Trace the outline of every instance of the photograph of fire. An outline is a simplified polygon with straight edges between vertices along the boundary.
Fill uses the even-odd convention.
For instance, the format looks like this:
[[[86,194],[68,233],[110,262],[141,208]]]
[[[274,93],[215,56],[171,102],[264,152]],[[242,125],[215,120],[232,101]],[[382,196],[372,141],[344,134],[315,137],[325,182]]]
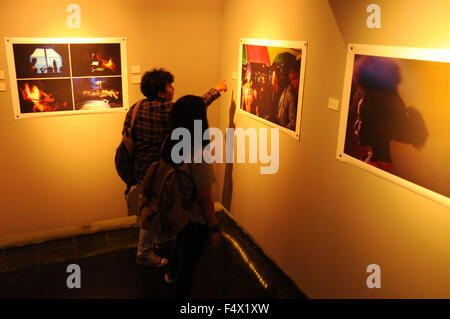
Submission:
[[[450,127],[448,123],[450,112],[448,105],[450,94],[447,86],[450,81],[450,63],[355,54],[353,62],[353,72],[346,127],[344,153],[362,162],[445,196],[450,197],[450,165],[450,150],[449,146]]]
[[[14,119],[34,117],[70,115],[89,112],[95,113],[114,112],[119,112],[127,102],[126,71],[122,72],[127,58],[120,53],[125,52],[125,39],[121,38],[70,39],[54,38],[7,38],[6,43],[7,56],[10,69],[16,71],[12,75],[11,80],[14,111]]]
[[[70,77],[70,68],[68,48],[68,44],[13,44],[14,55],[16,70],[16,76],[18,79],[29,78]]]
[[[109,43],[99,44],[85,43],[83,44],[70,44],[70,48],[72,65],[72,76],[76,77],[81,76],[90,76],[121,75],[121,66],[120,43]]]
[[[298,112],[301,69],[302,49],[298,48],[293,48],[247,44],[243,43],[242,46],[241,69],[241,86],[240,91],[241,95],[239,109],[254,115],[259,118],[292,131],[296,133],[297,129],[299,112]]]
[[[74,97],[76,110],[101,110],[122,107],[122,86],[121,77],[93,77],[91,78],[77,78],[73,79]]]
[[[73,107],[71,91],[71,84],[69,79],[43,79],[39,80],[17,80],[20,106],[20,113],[27,113],[52,112],[59,111],[72,111]]]

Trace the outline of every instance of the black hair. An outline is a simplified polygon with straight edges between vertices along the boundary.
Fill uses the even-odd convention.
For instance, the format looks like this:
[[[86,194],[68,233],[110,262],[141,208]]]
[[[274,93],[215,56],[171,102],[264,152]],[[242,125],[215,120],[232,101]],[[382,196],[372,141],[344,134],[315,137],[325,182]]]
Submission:
[[[154,100],[158,98],[158,92],[165,92],[167,84],[170,84],[174,82],[174,76],[169,72],[162,68],[160,69],[155,69],[146,72],[143,76],[141,80],[141,91],[147,99]]]
[[[300,66],[301,61],[297,59],[294,55],[288,52],[284,52],[280,54],[275,58],[275,66],[279,71],[278,78],[279,84],[282,88],[289,84],[289,75],[288,75],[290,70],[294,70],[295,72],[299,72]]]
[[[201,97],[192,95],[186,95],[177,100],[173,107],[171,115],[172,115],[172,124],[173,129],[172,131],[178,128],[186,128],[190,132],[191,140],[191,148],[193,149],[195,141],[194,140],[194,128],[195,120],[200,120],[202,125],[202,146],[206,147],[210,142],[209,138],[203,141],[203,132],[209,128],[207,117],[205,101]],[[170,137],[172,132],[171,132],[164,147],[163,156],[167,161],[169,159],[172,148],[178,141],[172,141]]]
[[[192,143],[194,138],[194,121],[199,119],[202,123],[202,130],[205,131],[209,127],[208,125],[206,108],[204,100],[201,97],[192,95],[186,95],[179,99],[174,105],[172,111],[173,127],[175,128],[180,127],[187,128],[190,132],[192,139]],[[209,145],[209,141],[204,141],[203,146]]]
[[[365,90],[374,90],[397,91],[397,88],[401,81],[401,76],[399,68],[397,64],[393,59],[389,58],[373,56],[357,56],[354,69],[354,77],[360,86]]]
[[[354,71],[354,78],[359,86],[363,91],[364,98],[360,108],[360,115],[361,125],[359,136],[361,145],[368,145],[372,146],[376,144],[388,143],[393,139],[399,142],[410,144],[417,148],[423,147],[428,136],[428,131],[422,115],[412,107],[406,107],[398,92],[398,86],[401,82],[401,76],[400,69],[396,62],[390,58],[371,56],[357,56]]]

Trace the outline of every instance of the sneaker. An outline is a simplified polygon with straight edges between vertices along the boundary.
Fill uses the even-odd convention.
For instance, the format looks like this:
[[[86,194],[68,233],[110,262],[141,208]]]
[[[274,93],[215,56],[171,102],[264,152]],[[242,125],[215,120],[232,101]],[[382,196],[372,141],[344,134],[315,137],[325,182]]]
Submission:
[[[170,279],[169,275],[167,274],[169,273],[165,273],[164,278],[165,281],[169,284],[174,284],[175,282],[175,280],[174,279]]]
[[[136,258],[136,263],[140,265],[152,267],[160,267],[165,266],[168,262],[169,261],[165,258],[158,256],[152,252],[145,258]]]

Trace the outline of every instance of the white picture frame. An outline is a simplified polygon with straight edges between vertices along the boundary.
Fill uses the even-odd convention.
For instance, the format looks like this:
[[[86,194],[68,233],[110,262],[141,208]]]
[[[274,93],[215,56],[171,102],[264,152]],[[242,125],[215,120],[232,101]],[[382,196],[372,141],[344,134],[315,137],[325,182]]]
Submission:
[[[24,38],[7,37],[5,41],[14,116],[15,120],[30,118],[52,116],[61,116],[113,112],[125,112],[129,109],[127,69],[126,37],[92,38]]]
[[[289,41],[273,40],[241,38],[239,46],[238,86],[237,107],[238,114],[243,114],[268,126],[276,128],[298,140],[300,136],[301,116],[302,110],[305,75],[307,52],[307,41]],[[274,84],[275,73],[279,75],[278,71],[280,67],[278,63],[274,63],[275,59],[282,61],[279,54],[285,52],[291,54],[296,57],[295,86],[299,86],[295,90],[297,95],[296,102],[295,124],[293,119],[289,123],[280,121],[277,115],[280,114],[279,109],[279,101],[283,92],[283,87]],[[243,90],[249,91],[250,89],[255,93],[251,93],[252,99],[262,101],[263,99],[256,97],[261,95],[262,81],[267,81],[276,95],[270,103],[259,102],[264,105],[265,113],[259,111],[264,107],[258,107],[257,102],[248,103],[244,107],[243,102]],[[243,54],[247,49],[258,48],[265,51],[265,62],[248,59],[248,53],[245,61]],[[251,72],[252,86],[243,78],[244,74],[243,69],[250,70],[249,64],[257,71]],[[261,76],[264,72],[268,72],[265,77]],[[242,87],[247,84],[248,88]],[[258,73],[261,75],[254,75]]]
[[[450,164],[450,151],[448,147],[450,132],[450,113],[444,104],[450,97],[450,92],[438,88],[439,83],[444,82],[448,85],[449,81],[439,81],[440,77],[450,80],[450,50],[399,47],[357,44],[348,44],[348,50],[340,116],[336,158],[341,161],[354,165],[371,173],[422,195],[445,206],[450,208]],[[363,114],[375,114],[368,111],[369,107],[376,112],[375,103],[371,106],[370,99],[374,100],[373,96],[383,97],[378,92],[387,88],[396,76],[389,77],[382,73],[383,63],[387,63],[384,69],[388,72],[388,64],[398,69],[400,82],[396,84],[398,95],[397,100],[404,104],[405,110],[411,114],[413,109],[419,121],[415,121],[417,127],[414,139],[416,144],[423,137],[425,144],[413,146],[413,138],[409,141],[407,137],[407,129],[402,129],[402,136],[399,141],[394,138],[389,145],[392,167],[386,168],[376,167],[369,157],[364,160],[358,157],[353,139],[357,138],[360,145],[365,143],[369,150],[368,155],[373,158],[377,152],[365,139],[360,125],[364,125]],[[356,126],[352,127],[351,117],[353,120],[356,106]],[[368,61],[372,61],[372,71],[368,71]],[[377,81],[381,83],[383,79],[385,84],[377,88]],[[412,130],[414,122],[410,122],[408,129]],[[379,70],[371,76],[367,76],[374,70]],[[437,95],[448,98],[436,99]],[[406,119],[410,120],[414,117],[407,115]],[[361,93],[357,93],[358,87],[362,89]],[[385,106],[389,106],[391,102],[385,102]],[[398,124],[397,127],[403,127],[407,125]],[[361,94],[361,99],[356,94]]]

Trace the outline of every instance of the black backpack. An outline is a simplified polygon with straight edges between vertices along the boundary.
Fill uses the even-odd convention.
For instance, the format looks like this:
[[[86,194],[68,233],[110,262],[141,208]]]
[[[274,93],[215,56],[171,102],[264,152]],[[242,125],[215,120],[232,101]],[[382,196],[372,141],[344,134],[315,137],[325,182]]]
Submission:
[[[127,188],[125,192],[126,196],[132,186],[138,184],[134,177],[134,155],[135,147],[134,142],[132,138],[132,131],[136,117],[138,109],[143,100],[139,100],[136,104],[133,111],[132,116],[130,127],[125,131],[121,142],[116,150],[115,159],[115,165],[117,173],[126,184]]]

